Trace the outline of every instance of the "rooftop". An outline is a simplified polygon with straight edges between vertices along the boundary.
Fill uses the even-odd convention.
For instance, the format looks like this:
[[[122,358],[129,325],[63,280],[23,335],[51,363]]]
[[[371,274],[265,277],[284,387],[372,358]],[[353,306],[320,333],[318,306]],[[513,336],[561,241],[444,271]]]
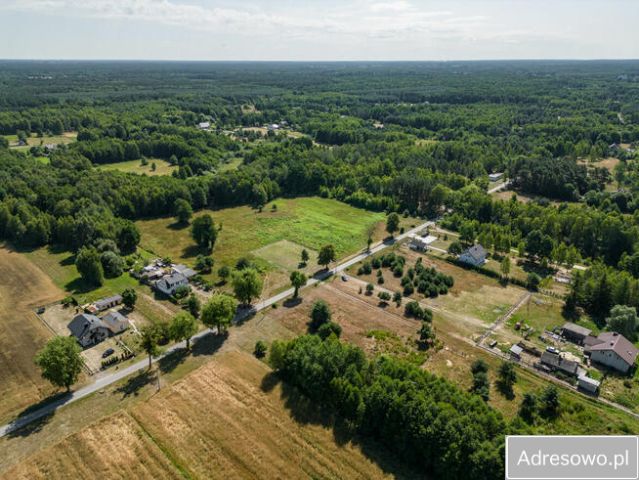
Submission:
[[[639,350],[627,339],[622,335],[616,332],[602,332],[597,338],[597,342],[589,347],[589,351],[613,351],[627,363],[630,365],[634,364],[639,353]]]

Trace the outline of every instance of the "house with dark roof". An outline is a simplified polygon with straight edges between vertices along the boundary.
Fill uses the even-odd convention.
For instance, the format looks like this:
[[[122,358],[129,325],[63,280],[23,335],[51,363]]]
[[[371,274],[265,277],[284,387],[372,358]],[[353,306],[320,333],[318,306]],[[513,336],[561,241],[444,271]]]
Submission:
[[[83,313],[74,317],[72,321],[68,324],[68,328],[73,336],[75,336],[82,347],[87,347],[101,342],[110,336],[111,332],[110,330],[104,322],[96,316],[92,314]]]
[[[589,336],[584,352],[590,355],[591,360],[619,371],[619,372],[626,373],[633,367],[639,354],[639,350],[627,339],[622,335],[616,332],[603,332],[595,339]]]
[[[475,244],[462,253],[459,257],[460,261],[473,266],[479,266],[483,265],[486,261],[487,253],[483,246],[479,244]]]
[[[189,283],[187,278],[183,275],[179,273],[174,273],[166,276],[155,282],[155,288],[161,292],[168,296],[174,295],[177,289],[182,286],[188,286]]]
[[[560,355],[546,351],[542,354],[540,362],[554,371],[560,371],[564,373],[575,377],[578,373],[579,364],[578,363],[561,357]]]
[[[561,334],[566,340],[570,341],[579,345],[583,345],[586,338],[591,335],[591,330],[589,329],[571,322],[566,322],[561,329]]]

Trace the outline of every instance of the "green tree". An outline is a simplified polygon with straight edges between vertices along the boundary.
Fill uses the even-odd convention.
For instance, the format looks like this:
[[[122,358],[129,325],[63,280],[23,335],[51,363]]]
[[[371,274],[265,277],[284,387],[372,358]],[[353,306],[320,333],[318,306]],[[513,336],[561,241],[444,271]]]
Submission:
[[[185,340],[187,350],[190,350],[190,338],[197,333],[197,321],[189,312],[179,312],[172,320],[169,326],[169,333],[171,338],[176,341]]]
[[[401,307],[403,297],[401,293],[402,292],[395,292],[393,295],[393,301],[399,309],[400,305]]]
[[[118,254],[112,251],[106,251],[100,254],[100,261],[102,265],[105,277],[110,278],[116,278],[122,275],[125,266],[124,261]]]
[[[203,308],[201,316],[201,319],[204,324],[210,328],[217,328],[218,334],[223,333],[231,323],[237,311],[237,302],[232,296],[221,293],[213,295]]]
[[[317,300],[313,305],[311,311],[311,327],[312,331],[316,331],[324,324],[330,321],[332,316],[330,308],[326,302],[322,300]]]
[[[505,256],[500,265],[500,269],[502,274],[504,277],[508,277],[510,273],[511,265],[510,258],[507,256]]]
[[[155,326],[149,325],[150,326],[143,327],[141,331],[141,338],[140,345],[145,352],[148,356],[149,360],[149,369],[151,369],[152,363],[152,357],[158,354],[159,352],[158,344],[160,335],[158,330]]]
[[[610,316],[606,320],[609,330],[617,332],[621,334],[633,342],[637,341],[637,328],[639,320],[637,316],[636,308],[623,305],[615,305],[610,312]]]
[[[301,253],[301,263],[304,265],[306,265],[309,260],[310,257],[308,251],[305,249],[303,249]]]
[[[462,253],[463,249],[462,243],[458,241],[454,241],[449,245],[448,249],[448,253],[455,255],[458,255]]]
[[[559,415],[560,409],[560,402],[558,388],[554,385],[550,385],[545,388],[540,399],[541,409],[544,415],[548,418],[555,418]]]
[[[423,321],[421,327],[419,331],[419,339],[418,343],[421,349],[428,349],[434,343],[435,335],[431,325],[429,322]]]
[[[533,423],[537,410],[537,398],[535,394],[528,392],[523,395],[522,402],[520,406],[518,414],[522,419],[528,423]]]
[[[130,254],[135,252],[141,238],[140,233],[136,225],[132,221],[127,221],[120,227],[116,241],[121,253],[124,255]]]
[[[217,274],[219,276],[223,283],[226,283],[231,274],[231,269],[227,266],[221,266],[218,270]]]
[[[213,249],[217,236],[217,231],[213,219],[210,215],[206,214],[193,220],[191,230],[191,236],[198,246],[209,251]]]
[[[473,380],[472,385],[470,391],[478,395],[485,401],[489,401],[490,385],[488,376],[486,371],[478,371],[473,373]]]
[[[386,231],[390,234],[391,238],[395,232],[399,230],[400,217],[397,213],[393,212],[393,213],[389,214],[386,221]]]
[[[237,272],[233,275],[232,284],[235,295],[243,304],[247,305],[251,303],[252,299],[260,296],[263,286],[263,282],[256,269],[248,268]]]
[[[199,272],[207,274],[211,272],[214,264],[214,260],[211,256],[197,255],[195,267]]]
[[[197,319],[199,316],[201,308],[201,304],[200,301],[196,295],[192,293],[189,297],[187,301],[187,308],[189,312],[193,317]]]
[[[391,294],[388,292],[384,291],[380,291],[378,294],[378,298],[380,299],[380,303],[381,303],[384,305],[388,305],[388,303],[391,299]]]
[[[134,289],[128,288],[130,289],[125,289],[122,293],[122,303],[129,309],[133,309],[137,301],[137,293]]]
[[[40,366],[42,377],[49,381],[54,385],[58,387],[64,387],[68,392],[72,384],[76,382],[82,370],[83,364],[81,356],[81,349],[74,337],[64,337],[56,336],[49,341],[42,350],[39,351],[35,358],[36,365]]]
[[[336,255],[334,247],[332,244],[322,246],[318,255],[318,265],[324,266],[324,268],[328,269],[329,263],[336,261]]]
[[[180,198],[175,201],[174,208],[175,215],[177,220],[179,224],[187,225],[189,222],[193,214],[193,210],[190,203],[184,199]]]
[[[324,340],[334,334],[338,339],[341,335],[342,331],[342,327],[338,324],[334,322],[330,321],[322,324],[317,330],[317,335],[323,340]]]
[[[261,340],[258,340],[255,345],[254,350],[254,356],[257,358],[262,358],[266,355],[267,351],[267,346],[265,342]]]
[[[290,273],[290,279],[291,283],[294,288],[294,293],[293,298],[298,298],[299,289],[307,284],[307,279],[305,274],[296,270]]]
[[[83,280],[89,284],[95,286],[101,286],[104,282],[104,274],[103,269],[98,252],[94,248],[86,247],[81,248],[76,257],[75,264]]]
[[[509,362],[505,362],[501,364],[498,373],[498,377],[497,386],[504,396],[510,399],[514,398],[514,392],[513,387],[516,382],[517,378],[515,367],[513,363]]]

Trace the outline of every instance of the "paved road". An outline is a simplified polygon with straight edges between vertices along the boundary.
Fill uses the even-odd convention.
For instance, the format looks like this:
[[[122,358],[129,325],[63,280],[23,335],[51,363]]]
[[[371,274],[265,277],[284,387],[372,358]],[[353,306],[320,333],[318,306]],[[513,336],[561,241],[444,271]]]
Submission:
[[[98,378],[92,383],[54,401],[45,405],[41,408],[17,418],[13,421],[0,427],[0,438],[56,411],[60,407],[72,403],[96,392],[132,374],[145,369],[148,365],[148,357],[122,369]],[[343,271],[347,268],[380,251],[391,246],[412,234],[420,232],[435,223],[429,221],[398,236],[393,241],[380,242],[372,246],[371,250],[357,255],[345,261],[330,271],[321,272],[309,280],[306,287],[312,286],[333,275]],[[249,309],[241,309],[234,320],[236,323],[293,295],[294,289],[290,288],[265,300],[258,302]],[[186,346],[185,342],[181,342],[172,346],[161,355],[152,360],[155,362]],[[192,338],[194,341],[214,331],[208,329],[199,333]]]
[[[490,194],[494,193],[502,189],[503,188],[507,188],[510,184],[511,183],[510,180],[506,180],[506,181],[488,190],[487,193]]]

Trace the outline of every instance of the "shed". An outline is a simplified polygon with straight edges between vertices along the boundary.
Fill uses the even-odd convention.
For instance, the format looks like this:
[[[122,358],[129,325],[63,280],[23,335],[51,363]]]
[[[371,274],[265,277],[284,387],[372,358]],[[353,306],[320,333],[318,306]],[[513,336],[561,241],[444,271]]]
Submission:
[[[600,386],[600,382],[585,375],[580,375],[578,378],[578,387],[586,391],[594,394],[598,391]]]
[[[514,345],[512,345],[510,349],[511,356],[516,357],[514,358],[520,359],[523,351],[523,348],[520,346],[516,344]]]
[[[564,359],[560,355],[545,351],[541,357],[541,363],[549,367],[553,370],[558,370],[569,375],[573,376],[577,375],[579,365],[576,362]]]
[[[97,311],[103,311],[121,304],[123,299],[121,295],[113,295],[115,296],[108,297],[94,302],[94,306]]]
[[[591,330],[589,329],[571,322],[566,322],[562,327],[561,332],[562,336],[568,340],[572,342],[577,344],[582,345],[587,337],[591,335]]]

